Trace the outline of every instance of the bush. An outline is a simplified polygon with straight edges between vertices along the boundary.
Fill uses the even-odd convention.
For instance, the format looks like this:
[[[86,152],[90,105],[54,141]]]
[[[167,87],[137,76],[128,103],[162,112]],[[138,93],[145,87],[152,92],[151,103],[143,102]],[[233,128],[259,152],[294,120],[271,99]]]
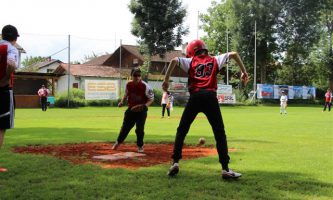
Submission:
[[[153,89],[154,95],[154,101],[152,105],[155,106],[160,106],[162,97],[162,91],[160,90]]]
[[[89,106],[118,106],[118,102],[121,100],[86,100],[86,105]]]
[[[85,99],[84,91],[83,91],[79,89],[73,88],[74,89],[70,89],[69,96],[69,106],[70,108],[83,107],[85,106]],[[56,96],[55,106],[58,107],[68,107],[68,92],[63,92]]]

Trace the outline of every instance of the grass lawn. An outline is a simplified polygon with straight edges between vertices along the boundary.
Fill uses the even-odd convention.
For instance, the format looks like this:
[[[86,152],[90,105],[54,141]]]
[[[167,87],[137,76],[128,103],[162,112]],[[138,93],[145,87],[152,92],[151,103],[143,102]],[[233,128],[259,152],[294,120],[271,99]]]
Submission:
[[[288,107],[288,116],[280,115],[278,107],[257,106],[259,107],[221,107],[229,143],[229,148],[237,148],[236,152],[230,153],[231,160],[230,168],[243,173],[243,177],[236,181],[223,181],[220,176],[221,169],[217,156],[208,157],[180,162],[180,173],[174,178],[170,178],[166,175],[169,165],[159,165],[138,170],[116,169],[105,169],[92,165],[74,165],[66,161],[49,156],[26,154],[16,154],[11,151],[12,147],[36,144],[54,144],[107,141],[113,142],[118,134],[123,118],[124,108],[110,108],[50,109],[46,112],[36,109],[16,109],[15,128],[6,133],[4,145],[0,152],[0,165],[9,169],[7,173],[0,173],[0,199],[25,199],[148,199],[210,199],[333,199],[333,112],[321,113],[322,107]],[[149,108],[148,118],[146,124],[145,143],[173,142],[183,108],[175,108],[170,119],[160,119],[161,107]],[[214,144],[214,138],[208,122],[201,113],[194,122],[186,139],[186,144],[197,144],[199,137],[206,137],[206,144]],[[135,135],[133,129],[126,141],[135,143]]]

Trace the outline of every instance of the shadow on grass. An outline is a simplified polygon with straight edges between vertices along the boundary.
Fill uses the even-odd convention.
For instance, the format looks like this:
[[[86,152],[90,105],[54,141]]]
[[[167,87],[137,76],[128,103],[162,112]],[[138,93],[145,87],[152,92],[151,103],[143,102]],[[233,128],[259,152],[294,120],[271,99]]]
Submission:
[[[10,170],[6,173],[0,174],[0,181],[1,199],[122,199],[331,199],[333,188],[333,184],[329,182],[329,177],[326,182],[317,180],[314,175],[288,171],[242,171],[243,177],[236,181],[224,181],[220,176],[220,171],[217,159],[204,158],[188,161],[181,162],[181,172],[174,178],[170,178],[166,175],[169,165],[161,165],[137,170],[115,169],[103,169],[99,167],[88,165],[72,165],[68,162],[48,157],[26,155],[10,154],[5,153],[4,161]]]

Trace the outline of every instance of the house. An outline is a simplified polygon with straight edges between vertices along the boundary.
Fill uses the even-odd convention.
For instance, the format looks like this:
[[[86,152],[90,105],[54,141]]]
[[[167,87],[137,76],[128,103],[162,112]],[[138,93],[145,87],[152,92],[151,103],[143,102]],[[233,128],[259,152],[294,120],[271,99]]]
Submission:
[[[109,66],[87,65],[83,64],[73,64],[69,65],[62,62],[55,70],[53,73],[60,77],[57,81],[56,88],[57,93],[64,92],[68,90],[68,78],[69,80],[70,88],[77,88],[85,90],[85,80],[115,80],[119,81],[120,77],[119,69],[114,68]],[[68,75],[68,68],[70,68],[70,75]],[[126,75],[121,75],[124,76]]]
[[[131,70],[133,66],[138,65],[143,65],[145,60],[144,55],[141,54],[139,50],[139,46],[131,45],[122,45],[115,50],[113,54],[107,55],[102,56],[83,64],[91,64],[91,63],[105,66],[109,66],[123,70]],[[182,50],[173,50],[165,54],[164,58],[162,58],[158,55],[152,56],[151,61],[151,65],[149,71],[149,79],[154,80],[161,80],[161,76],[163,80],[163,78],[170,60],[176,57],[183,57]],[[172,74],[173,77],[187,77],[187,75],[184,71],[177,67]],[[98,59],[99,63],[95,63]],[[120,65],[121,62],[121,67]]]
[[[35,63],[36,68],[38,69],[37,72],[44,73],[50,73],[54,72],[55,69],[59,67],[59,66],[62,62],[60,60],[54,59],[49,58],[49,59],[45,60],[47,61],[37,63],[36,65]]]
[[[111,54],[104,54],[106,55],[99,56],[88,61],[82,64],[87,65],[93,65],[97,66],[104,65],[105,61],[111,56],[113,55]]]

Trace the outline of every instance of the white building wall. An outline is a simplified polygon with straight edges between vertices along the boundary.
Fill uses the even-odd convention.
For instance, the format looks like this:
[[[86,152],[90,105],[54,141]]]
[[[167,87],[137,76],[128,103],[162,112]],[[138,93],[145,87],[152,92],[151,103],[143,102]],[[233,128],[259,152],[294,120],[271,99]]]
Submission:
[[[57,84],[56,90],[56,94],[62,93],[68,91],[68,75],[63,75],[65,76],[62,76],[58,79]],[[79,85],[80,85],[79,81],[74,79],[76,78],[75,77],[71,75],[70,78],[70,90],[73,86],[73,83],[79,83]]]

